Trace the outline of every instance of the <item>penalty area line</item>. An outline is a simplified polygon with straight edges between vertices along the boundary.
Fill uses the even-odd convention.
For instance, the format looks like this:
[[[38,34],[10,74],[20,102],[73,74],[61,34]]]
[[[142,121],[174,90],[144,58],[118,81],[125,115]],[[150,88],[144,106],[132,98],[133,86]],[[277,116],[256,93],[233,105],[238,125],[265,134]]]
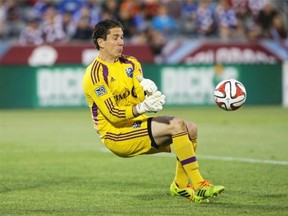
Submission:
[[[288,165],[288,161],[267,160],[256,159],[252,158],[247,158],[233,157],[223,156],[205,155],[197,155],[197,158],[205,160],[225,161],[235,162],[250,163],[264,164],[283,165]],[[152,156],[175,157],[175,155],[173,152],[172,154],[166,153],[159,153]],[[109,150],[105,148],[104,148],[99,149],[103,152],[110,152]]]

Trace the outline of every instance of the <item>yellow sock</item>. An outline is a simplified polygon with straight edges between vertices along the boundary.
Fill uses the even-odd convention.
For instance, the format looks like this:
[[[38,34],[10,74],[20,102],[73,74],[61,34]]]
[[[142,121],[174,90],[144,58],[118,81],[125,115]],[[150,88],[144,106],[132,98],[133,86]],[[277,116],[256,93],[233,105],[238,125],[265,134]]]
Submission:
[[[178,187],[181,188],[186,188],[189,182],[188,176],[187,175],[182,165],[178,159],[177,157],[176,165],[176,169],[175,176],[174,180]]]
[[[197,138],[196,138],[192,140],[191,140],[193,147],[195,153],[196,153],[198,144]]]
[[[174,135],[173,136],[172,138],[174,146],[174,150],[176,155],[183,167],[188,176],[192,182],[196,190],[198,188],[202,181],[204,181],[204,180],[200,173],[199,168],[198,162],[191,142],[189,139],[187,131],[183,132],[181,132]]]
[[[189,179],[186,172],[183,167],[178,158],[177,157],[176,165],[176,169],[175,176],[174,180],[178,187],[181,188],[186,188],[189,183]],[[195,139],[191,140],[194,151],[196,153],[198,142],[196,137]]]

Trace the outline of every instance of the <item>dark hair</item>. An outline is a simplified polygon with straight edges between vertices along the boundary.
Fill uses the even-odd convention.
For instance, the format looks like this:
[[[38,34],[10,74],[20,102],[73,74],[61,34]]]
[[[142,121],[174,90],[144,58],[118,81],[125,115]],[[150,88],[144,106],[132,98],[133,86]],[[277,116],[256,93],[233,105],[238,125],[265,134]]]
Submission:
[[[114,19],[106,19],[102,21],[101,21],[95,25],[94,29],[93,30],[92,36],[93,42],[98,50],[100,48],[97,42],[98,37],[99,38],[103,38],[102,39],[106,40],[108,33],[109,35],[109,30],[113,28],[118,27],[122,29],[123,31],[123,27],[122,25],[118,20]]]

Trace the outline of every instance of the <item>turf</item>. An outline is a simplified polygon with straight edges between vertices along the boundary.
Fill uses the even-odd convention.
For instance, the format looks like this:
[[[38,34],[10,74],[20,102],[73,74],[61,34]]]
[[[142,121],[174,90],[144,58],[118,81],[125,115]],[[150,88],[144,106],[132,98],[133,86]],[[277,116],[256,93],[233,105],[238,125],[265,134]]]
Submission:
[[[288,180],[288,136],[288,110],[280,107],[244,107],[234,112],[227,112],[214,107],[198,107],[196,108],[168,108],[160,114],[174,115],[192,120],[197,123],[199,130],[199,146],[198,151],[201,174],[216,184],[222,184],[226,186],[226,190],[218,197],[205,204],[190,203],[183,198],[169,196],[169,186],[174,177],[175,165],[175,156],[171,154],[162,154],[158,156],[142,156],[129,159],[120,158],[105,150],[92,126],[88,109],[32,110],[0,110],[0,215],[139,215],[211,215],[215,216],[232,215],[288,215]]]

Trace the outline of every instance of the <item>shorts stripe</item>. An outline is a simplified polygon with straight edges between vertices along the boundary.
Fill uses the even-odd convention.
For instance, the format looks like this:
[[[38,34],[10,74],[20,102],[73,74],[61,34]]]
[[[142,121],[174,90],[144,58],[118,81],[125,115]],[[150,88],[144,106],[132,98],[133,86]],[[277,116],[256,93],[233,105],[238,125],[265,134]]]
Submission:
[[[148,131],[146,129],[142,129],[140,130],[134,131],[126,133],[120,134],[114,134],[109,132],[108,131],[104,137],[104,139],[109,139],[115,141],[123,141],[137,138],[141,137],[148,136]]]

